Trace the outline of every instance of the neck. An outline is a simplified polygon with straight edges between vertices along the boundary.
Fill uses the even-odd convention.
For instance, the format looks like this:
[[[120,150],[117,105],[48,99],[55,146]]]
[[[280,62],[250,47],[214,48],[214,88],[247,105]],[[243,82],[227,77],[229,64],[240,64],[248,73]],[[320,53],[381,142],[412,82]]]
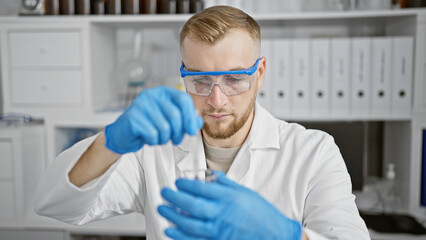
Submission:
[[[254,111],[252,111],[246,122],[244,124],[234,135],[226,139],[214,139],[209,136],[202,131],[204,141],[209,145],[213,147],[222,148],[230,148],[240,146],[243,144],[247,137],[250,131],[253,122],[254,116]]]

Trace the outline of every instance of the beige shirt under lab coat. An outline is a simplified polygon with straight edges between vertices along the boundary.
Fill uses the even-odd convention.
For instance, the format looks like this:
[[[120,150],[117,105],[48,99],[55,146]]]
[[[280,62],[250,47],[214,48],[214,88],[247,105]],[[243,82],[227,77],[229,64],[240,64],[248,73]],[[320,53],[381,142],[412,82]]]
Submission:
[[[274,205],[286,216],[301,222],[309,239],[370,239],[366,226],[360,217],[351,192],[351,181],[342,157],[332,137],[324,132],[313,130],[308,130],[297,124],[292,124],[276,119],[256,103],[254,121],[248,137],[242,146],[227,174],[229,178],[257,192]],[[37,213],[74,224],[82,224],[120,214],[139,212],[145,214],[146,222],[147,239],[167,239],[163,230],[170,225],[157,212],[157,206],[164,203],[159,191],[165,186],[174,187],[174,180],[182,175],[181,171],[195,169],[206,169],[206,164],[202,138],[199,134],[195,136],[186,136],[181,144],[177,146],[170,143],[159,146],[145,146],[137,152],[123,155],[107,172],[82,188],[78,188],[69,182],[68,173],[83,153],[93,141],[94,137],[83,140],[61,154],[51,165],[39,184],[35,199],[35,209]]]

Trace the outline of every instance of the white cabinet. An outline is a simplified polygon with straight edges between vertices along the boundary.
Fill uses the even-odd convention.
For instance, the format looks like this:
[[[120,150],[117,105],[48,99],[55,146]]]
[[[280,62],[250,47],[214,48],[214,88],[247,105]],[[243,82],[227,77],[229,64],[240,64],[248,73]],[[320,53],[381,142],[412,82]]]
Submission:
[[[32,198],[36,185],[44,170],[45,160],[44,126],[39,124],[35,125],[14,126],[0,126],[0,192],[2,197],[0,199],[0,222],[7,221],[15,221],[21,219],[38,218],[33,210]]]
[[[11,82],[5,86],[10,94],[6,102],[17,108],[29,107],[42,108],[54,108],[74,106],[82,107],[83,102],[82,85],[84,77],[82,67],[82,48],[81,29],[42,28],[38,29],[28,27],[20,29],[11,28],[7,31],[5,39],[10,56],[6,56],[8,64],[7,73]],[[9,108],[5,106],[5,111]]]
[[[23,231],[19,229],[13,229],[4,230],[0,229],[0,240],[25,240],[29,239],[34,240],[69,240],[67,233],[63,231],[57,230],[58,231],[34,230],[29,230]]]
[[[8,139],[4,139],[0,138],[0,151],[1,155],[0,160],[0,192],[2,195],[0,207],[0,219],[9,219],[15,217],[14,193],[13,177],[14,175],[12,172],[12,163],[13,159],[12,152],[13,151],[12,146],[12,142]]]
[[[1,155],[0,162],[0,179],[10,179],[12,176],[12,144],[10,141],[4,140],[0,142],[0,151]]]
[[[48,107],[71,106],[82,105],[82,72],[79,70],[50,70],[46,71],[34,70],[13,70],[11,73],[11,101],[14,105],[19,106],[35,107],[40,106]]]
[[[14,199],[15,194],[14,189],[14,185],[12,181],[8,181],[2,180],[0,182],[0,191],[2,195],[0,207],[0,219],[11,219],[15,218],[16,215],[15,210],[15,197]]]
[[[77,31],[71,32],[60,30],[52,31],[35,31],[31,29],[26,30],[14,31],[9,31],[10,55],[10,60],[13,67],[76,67],[81,66],[81,33]]]
[[[49,114],[56,114],[67,111],[90,112],[92,107],[88,102],[90,89],[87,79],[90,79],[90,65],[88,65],[88,55],[87,51],[89,43],[84,38],[87,29],[84,23],[76,22],[71,24],[67,23],[54,24],[47,22],[32,24],[31,20],[18,24],[14,21],[0,21],[2,79],[8,79],[8,81],[2,81],[3,112],[20,112],[42,117]],[[15,18],[19,23],[21,18]]]

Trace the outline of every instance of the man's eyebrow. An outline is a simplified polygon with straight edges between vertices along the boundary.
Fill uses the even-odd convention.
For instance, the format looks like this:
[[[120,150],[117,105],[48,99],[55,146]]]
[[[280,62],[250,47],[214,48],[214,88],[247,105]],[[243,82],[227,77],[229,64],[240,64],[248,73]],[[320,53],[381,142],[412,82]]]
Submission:
[[[206,71],[202,71],[195,69],[189,68],[185,66],[185,68],[187,71],[196,72],[204,72]],[[248,69],[244,67],[237,67],[235,68],[234,68],[230,70],[226,70],[226,71],[230,71],[243,70]]]

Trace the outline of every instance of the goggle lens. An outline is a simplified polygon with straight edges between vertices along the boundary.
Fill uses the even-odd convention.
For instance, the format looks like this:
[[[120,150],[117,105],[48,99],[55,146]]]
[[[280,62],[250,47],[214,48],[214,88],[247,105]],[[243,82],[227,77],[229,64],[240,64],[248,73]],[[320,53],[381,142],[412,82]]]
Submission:
[[[207,96],[210,95],[213,89],[214,85],[218,85],[224,94],[228,96],[240,94],[249,90],[253,79],[255,75],[241,74],[227,74],[223,75],[216,76],[204,75],[197,75],[185,76],[183,79],[185,84],[186,90],[190,93],[203,96]],[[215,78],[218,81],[214,81]]]

